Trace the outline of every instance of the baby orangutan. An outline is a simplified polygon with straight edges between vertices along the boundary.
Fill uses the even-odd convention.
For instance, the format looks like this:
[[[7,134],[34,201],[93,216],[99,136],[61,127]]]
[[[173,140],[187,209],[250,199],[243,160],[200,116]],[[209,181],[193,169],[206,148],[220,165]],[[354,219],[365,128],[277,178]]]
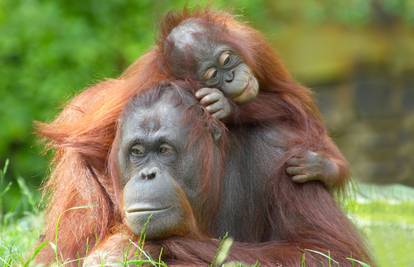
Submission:
[[[169,69],[176,77],[196,80],[204,87],[195,92],[195,96],[212,116],[225,121],[231,130],[231,124],[237,124],[244,119],[240,119],[241,111],[250,103],[257,101],[260,108],[260,101],[258,97],[261,93],[260,83],[256,77],[254,72],[244,60],[242,56],[232,45],[221,38],[223,34],[229,34],[226,30],[201,19],[188,19],[171,30],[166,39],[164,48]],[[337,164],[337,159],[328,154],[309,149],[290,158],[286,163],[286,172],[291,176],[293,181],[300,183],[315,180],[319,180],[329,187],[339,184],[347,170],[342,167],[343,163]],[[278,140],[284,148],[288,148],[292,138],[288,135],[287,138]],[[274,119],[272,127],[280,128],[285,127],[286,119],[279,122]],[[259,123],[264,121],[260,119],[254,119],[249,123]],[[261,110],[251,110],[251,112],[261,114]],[[276,94],[268,97],[278,98]]]

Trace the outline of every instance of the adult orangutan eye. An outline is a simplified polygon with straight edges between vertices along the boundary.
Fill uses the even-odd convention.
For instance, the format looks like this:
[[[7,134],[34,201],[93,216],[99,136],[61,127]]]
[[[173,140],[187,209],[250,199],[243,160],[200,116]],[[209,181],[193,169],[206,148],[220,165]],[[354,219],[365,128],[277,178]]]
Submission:
[[[217,70],[214,68],[210,68],[204,73],[203,78],[206,80],[208,80],[212,78],[215,78],[217,74]]]
[[[225,65],[230,61],[230,55],[231,55],[229,51],[226,51],[224,52],[220,55],[219,60],[220,65],[224,66]]]
[[[144,146],[140,145],[135,145],[131,147],[130,152],[131,155],[137,157],[143,156],[145,154],[145,150]]]
[[[159,148],[159,152],[162,154],[167,154],[173,152],[174,152],[174,148],[171,146],[167,144],[161,144]]]

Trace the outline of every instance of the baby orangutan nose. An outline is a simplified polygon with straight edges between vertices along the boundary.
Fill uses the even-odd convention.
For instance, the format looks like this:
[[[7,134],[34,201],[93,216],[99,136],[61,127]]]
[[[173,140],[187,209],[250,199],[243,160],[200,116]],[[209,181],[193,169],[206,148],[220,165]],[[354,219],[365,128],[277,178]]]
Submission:
[[[234,71],[232,70],[233,71],[228,71],[225,75],[224,80],[225,78],[225,82],[230,83],[234,80]]]
[[[150,180],[156,178],[157,174],[159,174],[159,168],[155,167],[151,167],[153,168],[145,168],[142,170],[141,171],[139,175],[143,180]]]

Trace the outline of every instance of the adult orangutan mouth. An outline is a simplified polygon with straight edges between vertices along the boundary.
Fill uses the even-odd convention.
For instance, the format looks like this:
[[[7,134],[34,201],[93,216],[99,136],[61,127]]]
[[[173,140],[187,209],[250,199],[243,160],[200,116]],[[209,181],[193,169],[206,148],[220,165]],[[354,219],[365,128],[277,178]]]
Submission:
[[[239,103],[243,103],[247,102],[251,100],[257,95],[258,87],[257,82],[254,77],[250,77],[246,84],[246,85],[243,90],[242,93],[237,96],[233,98],[234,101]]]
[[[126,212],[127,213],[148,213],[161,212],[167,210],[171,208],[171,206],[163,207],[154,207],[146,205],[144,206],[135,206],[127,209]]]

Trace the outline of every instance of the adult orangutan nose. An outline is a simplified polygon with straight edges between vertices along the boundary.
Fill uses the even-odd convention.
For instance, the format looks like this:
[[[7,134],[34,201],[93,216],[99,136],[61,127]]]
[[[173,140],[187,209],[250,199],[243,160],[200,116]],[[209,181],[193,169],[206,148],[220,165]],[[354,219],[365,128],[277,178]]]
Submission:
[[[141,171],[139,175],[144,180],[150,180],[156,178],[157,174],[159,173],[159,169],[155,167],[151,168],[146,168]]]

